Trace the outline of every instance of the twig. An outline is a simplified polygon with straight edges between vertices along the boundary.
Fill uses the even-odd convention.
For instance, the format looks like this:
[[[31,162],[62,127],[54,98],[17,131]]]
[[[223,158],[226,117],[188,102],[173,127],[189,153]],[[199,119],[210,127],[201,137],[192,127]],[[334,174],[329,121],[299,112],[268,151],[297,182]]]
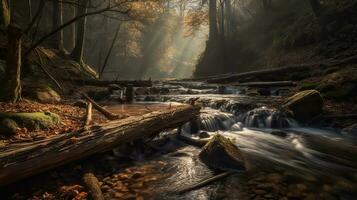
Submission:
[[[56,79],[44,68],[44,64],[41,56],[40,53],[39,53],[37,48],[36,47],[35,51],[38,56],[40,61],[39,65],[40,67],[44,72],[55,84],[62,92],[63,90],[63,89]]]

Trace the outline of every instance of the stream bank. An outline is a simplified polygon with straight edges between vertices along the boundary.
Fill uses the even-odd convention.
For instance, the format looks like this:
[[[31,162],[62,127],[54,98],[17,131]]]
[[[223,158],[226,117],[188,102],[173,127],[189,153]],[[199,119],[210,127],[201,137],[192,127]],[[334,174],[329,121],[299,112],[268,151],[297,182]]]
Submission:
[[[356,155],[355,144],[351,138],[346,137],[333,127],[328,128],[305,126],[299,125],[293,117],[277,113],[275,108],[280,107],[286,98],[282,94],[275,96],[267,96],[238,94],[244,89],[236,87],[225,89],[231,94],[219,94],[219,87],[215,86],[209,91],[205,89],[190,89],[186,86],[173,86],[164,84],[154,86],[160,88],[169,88],[170,93],[159,95],[137,95],[136,104],[127,106],[114,103],[109,103],[107,107],[112,112],[136,113],[147,112],[172,106],[177,102],[189,103],[195,100],[195,104],[203,106],[200,118],[183,126],[181,131],[174,129],[163,132],[156,137],[149,140],[137,141],[105,153],[92,156],[87,159],[78,161],[28,179],[7,187],[5,196],[11,199],[89,199],[88,192],[81,182],[81,175],[90,168],[98,179],[104,196],[108,199],[288,199],[354,199],[356,184],[356,163],[354,159]],[[189,145],[176,136],[179,132],[185,137],[200,141],[200,135],[212,136],[218,134],[231,139],[243,152],[256,169],[254,173],[248,171],[235,174],[221,181],[196,190],[178,196],[175,191],[210,177],[217,172],[210,169],[200,161],[198,155],[200,151],[199,147]],[[282,122],[279,127],[272,127],[272,118]],[[31,188],[26,187],[30,182],[34,186]],[[284,92],[292,89],[284,88]]]

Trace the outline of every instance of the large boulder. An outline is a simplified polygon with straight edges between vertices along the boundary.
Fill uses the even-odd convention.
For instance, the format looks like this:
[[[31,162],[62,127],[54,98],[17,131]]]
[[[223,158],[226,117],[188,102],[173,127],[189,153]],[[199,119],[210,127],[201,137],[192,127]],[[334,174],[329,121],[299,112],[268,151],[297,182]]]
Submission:
[[[49,112],[35,112],[33,113],[0,113],[0,133],[5,134],[12,134],[16,132],[17,128],[26,128],[29,130],[35,130],[48,128],[55,125],[59,123],[60,119],[60,117],[56,114]]]
[[[25,85],[24,91],[24,95],[32,99],[41,103],[57,103],[61,101],[61,96],[53,89],[49,86],[40,84],[36,84],[32,85]]]
[[[199,157],[203,163],[204,163],[209,167],[213,169],[220,170],[240,170],[244,169],[244,160],[243,156],[241,152],[236,145],[235,145],[228,139],[218,134],[217,134],[205,145],[199,155]]]
[[[315,90],[306,90],[298,93],[288,98],[284,104],[283,107],[288,109],[292,111],[293,112],[296,119],[301,122],[306,122],[310,120],[321,113],[323,108],[323,99],[319,92]]]

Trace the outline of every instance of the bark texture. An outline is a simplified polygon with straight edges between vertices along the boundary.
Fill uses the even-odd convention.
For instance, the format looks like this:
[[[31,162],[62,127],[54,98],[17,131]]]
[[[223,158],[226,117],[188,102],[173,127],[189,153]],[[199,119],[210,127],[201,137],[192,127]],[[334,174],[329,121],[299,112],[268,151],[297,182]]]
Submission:
[[[8,42],[7,65],[5,75],[6,79],[2,80],[2,87],[0,93],[0,98],[5,101],[12,102],[18,102],[21,98],[21,84],[20,80],[21,70],[21,51],[22,31],[18,28],[9,24],[8,29]]]

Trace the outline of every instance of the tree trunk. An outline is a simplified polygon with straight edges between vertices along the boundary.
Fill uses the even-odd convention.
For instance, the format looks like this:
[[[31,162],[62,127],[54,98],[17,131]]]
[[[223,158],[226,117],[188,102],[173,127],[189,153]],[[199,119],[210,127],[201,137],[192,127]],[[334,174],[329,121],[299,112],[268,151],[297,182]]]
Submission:
[[[3,82],[0,94],[1,99],[10,102],[18,102],[21,98],[21,85],[20,81],[21,69],[21,52],[22,30],[9,24],[8,29],[8,42],[7,65],[5,75],[6,79]]]
[[[103,74],[108,62],[110,56],[113,48],[117,39],[117,37],[119,33],[121,25],[121,23],[119,23],[119,24],[116,31],[114,36],[110,47],[107,54],[103,65],[99,74],[99,77],[102,77]]]
[[[60,0],[53,0],[52,5],[53,5],[52,22],[52,31],[62,25],[63,21],[63,13],[62,8],[63,10],[62,3]],[[63,29],[62,29],[56,33],[53,38],[53,47],[63,52],[64,51],[63,38]]]
[[[28,6],[29,21],[31,22],[32,20],[32,4],[31,0],[27,0]]]
[[[129,117],[121,120],[112,121],[108,123],[91,127],[88,131],[80,132],[76,132],[65,134],[61,134],[53,137],[21,144],[9,144],[2,148],[0,154],[0,186],[6,185],[27,177],[46,171],[73,161],[87,157],[94,154],[104,152],[112,149],[120,145],[140,139],[152,137],[164,130],[175,128],[197,117],[199,113],[199,107],[195,107],[187,105],[183,105],[161,110],[142,115]]]
[[[312,10],[315,15],[315,16],[319,16],[320,12],[321,4],[320,5],[320,0],[309,0]]]
[[[213,42],[217,41],[218,34],[217,21],[217,5],[216,0],[209,0],[209,41]]]
[[[77,22],[77,27],[76,25],[77,30],[76,39],[76,44],[74,49],[71,54],[72,58],[76,61],[81,64],[83,64],[83,56],[84,46],[86,27],[86,17],[81,17]],[[77,16],[79,16],[85,14],[87,11],[88,0],[79,0],[79,6],[77,9]]]
[[[220,25],[221,31],[221,36],[222,42],[224,42],[225,34],[225,14],[224,10],[225,10],[224,2],[222,2],[220,3],[221,15],[221,24],[220,22],[221,27]]]
[[[5,31],[9,25],[10,23],[10,12],[7,0],[1,0],[0,17],[0,30],[1,30]]]
[[[72,51],[73,51],[76,45],[76,23],[73,23],[71,27],[71,31],[72,31],[71,35],[73,36],[71,38],[72,42],[71,40],[72,44]],[[74,6],[72,6],[73,12],[73,17],[74,19],[77,15],[76,7]]]
[[[226,33],[228,34],[226,34],[229,39],[232,35],[234,25],[233,24],[234,22],[233,21],[234,19],[232,15],[233,15],[232,5],[231,0],[225,0],[224,3],[225,3],[226,13],[225,17],[226,23]]]

